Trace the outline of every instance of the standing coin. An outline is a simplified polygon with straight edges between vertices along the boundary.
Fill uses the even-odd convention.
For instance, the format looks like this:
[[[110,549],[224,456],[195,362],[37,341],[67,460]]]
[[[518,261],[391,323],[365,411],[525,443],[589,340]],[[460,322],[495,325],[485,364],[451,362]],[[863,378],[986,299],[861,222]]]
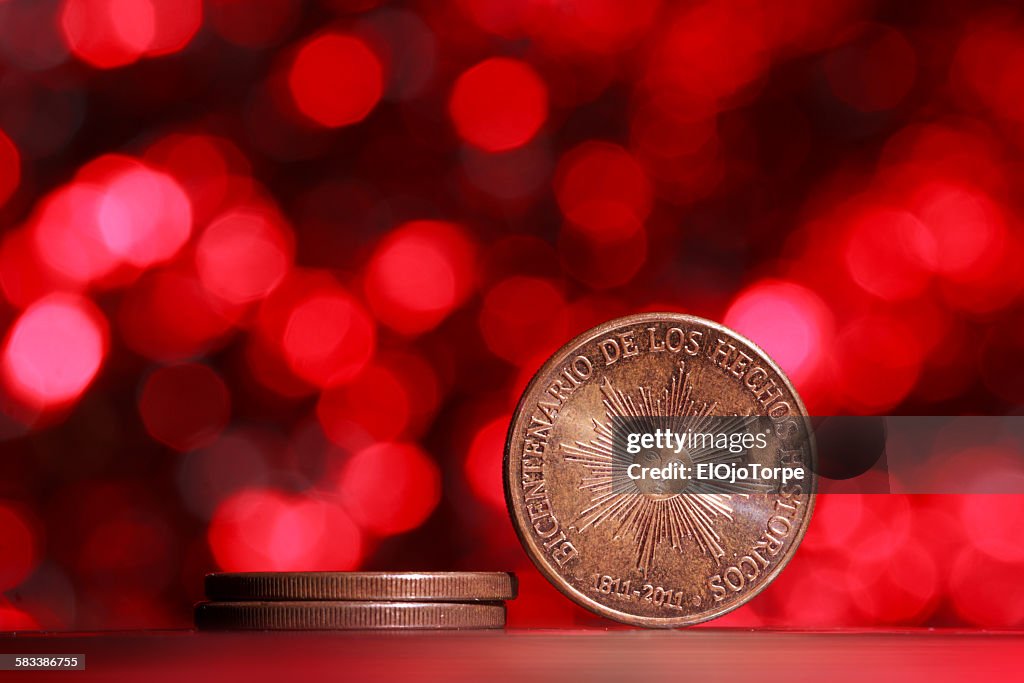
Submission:
[[[347,602],[208,602],[195,605],[195,626],[201,630],[357,630],[502,628],[505,623],[506,608],[500,603],[436,603],[351,601]]]
[[[445,602],[454,601],[499,601],[515,599],[517,591],[515,574],[500,572],[254,572],[250,573],[215,573],[206,575],[205,588],[207,597],[212,600],[241,601],[254,600],[267,601],[282,600],[286,601],[317,600],[325,601],[362,600]]]
[[[572,340],[547,361],[525,390],[510,426],[504,461],[505,492],[512,520],[524,548],[542,573],[568,597],[596,613],[631,625],[674,628],[713,619],[747,602],[772,582],[795,552],[811,518],[815,488],[813,439],[803,404],[787,378],[763,351],[736,333],[715,323],[683,314],[647,313],[610,321]]]

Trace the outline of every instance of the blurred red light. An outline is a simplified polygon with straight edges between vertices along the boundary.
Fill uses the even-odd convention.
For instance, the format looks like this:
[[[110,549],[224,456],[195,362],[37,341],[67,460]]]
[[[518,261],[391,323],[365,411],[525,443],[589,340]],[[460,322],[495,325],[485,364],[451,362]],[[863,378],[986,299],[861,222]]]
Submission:
[[[652,208],[652,189],[643,167],[622,147],[610,143],[591,141],[579,145],[566,154],[559,163],[555,180],[555,191],[559,206],[567,219],[594,240],[611,242],[629,235],[640,229]]]
[[[505,441],[511,419],[511,415],[503,415],[488,422],[477,431],[472,440],[464,463],[465,473],[471,489],[476,496],[486,503],[502,511],[506,508],[503,484],[502,465]]]
[[[913,85],[916,76],[917,58],[913,47],[899,31],[891,27],[878,24],[862,27],[859,35],[850,42],[830,52],[826,59],[824,69],[830,86],[837,97],[858,110],[869,112],[881,111],[895,107],[905,98]]]
[[[75,56],[97,68],[112,68],[127,65],[144,56],[157,56],[169,54],[183,49],[197,33],[202,23],[202,0],[64,0],[60,15],[60,24],[65,42]]]
[[[524,561],[515,570],[519,586],[519,595],[515,600],[508,603],[508,627],[513,628],[548,628],[552,623],[573,624],[590,613],[565,598],[554,586],[532,563]]]
[[[289,366],[297,376],[317,386],[328,387],[344,383],[352,379],[369,361],[375,348],[376,332],[374,322],[354,298],[341,287],[312,292],[296,302],[289,312],[280,342],[282,351]]]
[[[252,377],[263,387],[278,395],[292,398],[310,395],[316,393],[317,387],[297,377],[281,355],[279,345],[261,337],[255,336],[249,339],[245,349],[246,362]]]
[[[534,31],[546,35],[549,47],[556,49],[557,45],[568,43],[577,51],[584,53],[614,54],[628,47],[641,36],[643,31],[649,28],[661,5],[660,0],[634,0],[628,3],[623,3],[616,0],[592,0],[569,2],[561,2],[557,0],[542,0],[534,4],[542,8],[534,23]]]
[[[146,429],[153,438],[176,450],[183,451],[207,445],[214,440],[227,423],[230,413],[230,395],[226,386],[218,374],[208,366],[197,364],[181,364],[158,369],[147,378],[139,398],[139,411]]]
[[[13,195],[19,184],[21,175],[20,162],[20,156],[17,148],[4,131],[0,129],[0,207]]]
[[[368,363],[376,343],[376,332],[373,321],[354,298],[337,281],[330,273],[320,270],[292,269],[279,286],[260,303],[256,328],[257,334],[247,348],[248,359],[255,377],[264,385],[283,395],[296,396],[313,393],[316,387],[328,386],[350,380]],[[320,322],[315,319],[317,308],[324,308],[330,315]],[[291,339],[286,343],[285,339],[290,333]]]
[[[219,503],[231,494],[243,489],[267,484],[271,475],[271,462],[276,462],[283,447],[278,441],[270,428],[244,427],[223,432],[211,444],[186,454],[181,459],[177,477],[180,494],[188,510],[204,520],[209,520]]]
[[[406,334],[420,333],[435,327],[470,294],[475,278],[475,246],[460,227],[448,222],[420,220],[404,224],[387,235],[377,248],[368,264],[364,288],[368,302],[376,315],[386,325]]]
[[[500,464],[509,412],[536,368],[573,333],[631,312],[679,307],[720,320],[767,348],[817,413],[1014,412],[1024,401],[1024,276],[1024,201],[1024,12],[949,2],[925,11],[858,0],[689,0],[465,0],[393,4],[368,0],[0,0],[0,490],[0,629],[184,626],[210,556],[227,570],[341,570],[425,562],[483,568],[504,563],[515,533],[493,519],[505,506]],[[963,496],[822,494],[801,551],[759,598],[713,626],[1024,628],[1022,496],[1004,493]],[[964,447],[962,425],[951,425],[932,445],[928,463],[888,471],[833,485],[841,491],[890,490],[1022,490],[1021,447],[994,433],[988,446]],[[511,625],[596,624],[525,562],[522,597],[510,605]],[[183,451],[170,462],[137,458],[140,437],[147,451]],[[108,339],[107,312],[116,311],[117,340]],[[445,530],[466,543],[432,543]]]
[[[458,0],[458,4],[463,12],[478,26],[486,31],[506,37],[517,37],[521,35],[527,20],[528,14],[535,4],[531,2],[507,2],[503,0]]]
[[[912,199],[915,212],[931,233],[936,246],[935,251],[937,255],[936,268],[939,272],[955,279],[971,279],[988,273],[1005,240],[1005,226],[999,209],[984,193],[962,185],[938,181],[922,185],[915,193]]]
[[[837,393],[846,399],[847,409],[870,414],[883,413],[899,403],[909,394],[918,379],[925,351],[914,330],[903,318],[879,312],[858,318],[842,329],[831,348]]]
[[[637,0],[627,3],[610,0],[565,1],[559,0],[529,0],[522,2],[503,2],[499,0],[461,0],[459,4],[472,21],[486,31],[513,38],[528,34],[542,50],[562,58],[593,59],[613,55],[629,48],[651,24],[661,4],[659,0]]]
[[[331,128],[353,124],[363,120],[377,104],[383,92],[383,70],[379,58],[361,38],[341,33],[325,33],[306,42],[299,50],[291,66],[288,76],[289,87],[296,106],[306,116],[318,124]]]
[[[229,497],[217,508],[208,530],[208,542],[219,567],[226,571],[346,571],[358,566],[363,554],[363,542],[359,530],[346,513],[337,505],[309,498],[289,497],[270,489],[246,489]]]
[[[147,56],[160,56],[180,51],[191,41],[202,25],[203,13],[203,0],[146,0],[151,4],[153,11],[153,20],[154,24],[153,35],[147,46]]]
[[[485,295],[479,318],[480,329],[486,345],[496,356],[517,364],[528,362],[547,352],[554,351],[564,340],[566,329],[566,303],[561,291],[547,279],[513,276],[498,283]]]
[[[324,433],[334,442],[343,446],[347,443],[349,434],[355,425],[369,433],[373,438],[384,441],[394,440],[403,434],[409,425],[412,403],[418,399],[405,385],[401,376],[388,367],[375,363],[366,367],[348,385],[324,391],[317,404],[317,416]]]
[[[0,23],[5,27],[0,33],[0,51],[4,52],[9,66],[34,71],[41,71],[56,67],[63,63],[68,57],[68,52],[55,17],[55,9],[59,6],[59,2],[52,0],[45,2],[13,2],[0,0]]]
[[[475,187],[494,199],[514,207],[529,207],[547,186],[553,165],[552,155],[546,144],[536,140],[531,144],[501,153],[491,153],[466,145],[462,151],[462,161],[466,179]]]
[[[427,94],[436,74],[438,58],[438,42],[435,32],[413,8],[388,7],[365,15],[354,26],[354,30],[369,41],[385,66],[387,77],[383,98],[388,101],[409,102]]]
[[[124,589],[127,584],[135,584],[151,590],[158,590],[165,587],[174,574],[172,563],[172,546],[169,528],[164,522],[147,511],[130,508],[122,511],[117,515],[92,525],[81,540],[77,561],[79,569],[100,580],[115,581]]]
[[[645,97],[631,117],[630,140],[631,148],[656,183],[658,195],[679,204],[685,204],[708,195],[721,183],[725,162],[718,127],[717,109],[708,105],[702,106],[687,98],[659,92]]]
[[[520,61],[506,58],[491,58],[476,65],[461,74],[455,83],[449,104],[449,111],[458,134],[469,143],[491,152],[504,151],[521,146],[534,137],[547,117],[548,96],[545,84],[530,66]]]
[[[175,269],[148,273],[124,294],[118,312],[118,328],[126,345],[141,355],[157,360],[178,360],[193,357],[207,350],[231,330],[239,313],[236,309],[216,305],[199,283],[194,274],[186,270]]]
[[[0,283],[7,301],[17,308],[24,308],[34,301],[57,290],[65,288],[69,283],[51,268],[42,261],[37,251],[33,233],[25,229],[15,229],[7,232],[0,243]]]
[[[346,385],[324,390],[317,405],[317,416],[324,433],[339,446],[348,447],[352,442],[353,430],[368,434],[379,441],[390,441],[417,436],[428,426],[441,400],[439,382],[432,367],[418,355],[388,352],[379,355]]]
[[[192,214],[190,201],[180,185],[169,175],[140,166],[126,170],[111,179],[99,209],[99,221],[103,238],[110,251],[132,264],[143,267],[155,264],[173,257],[188,240],[192,229]]]
[[[265,297],[282,281],[291,265],[292,257],[292,240],[281,217],[265,207],[251,205],[233,209],[219,216],[205,229],[196,246],[195,255],[197,272],[204,287],[213,295],[231,304],[245,304]]]
[[[0,564],[0,591],[6,591],[17,586],[30,574],[37,564],[39,559],[37,550],[39,546],[31,525],[25,514],[7,503],[0,502]]]
[[[866,210],[854,220],[845,252],[846,266],[853,280],[865,290],[883,299],[895,300],[912,298],[920,295],[929,284],[931,271],[937,259],[935,240],[925,226],[910,212],[893,209],[878,208]]]
[[[415,445],[398,443],[380,443],[364,448],[344,464],[339,481],[339,491],[346,509],[363,528],[376,535],[387,536],[405,532],[420,526],[431,514],[439,502],[441,493],[440,473],[435,462]]]
[[[248,201],[255,190],[253,182],[250,177],[251,169],[249,161],[240,149],[225,138],[201,134],[173,134],[160,139],[146,150],[145,159],[155,167],[172,175],[188,195],[192,206],[194,222],[198,225],[206,223],[230,204]]]
[[[40,625],[34,617],[29,613],[11,606],[0,604],[0,630],[8,632],[39,629]]]
[[[859,555],[854,556],[846,578],[858,610],[864,613],[871,624],[917,624],[929,616],[938,603],[942,590],[940,573],[934,557],[922,544],[911,541],[900,546],[896,555],[881,561],[862,561]]]
[[[38,301],[25,310],[10,329],[3,346],[3,371],[6,387],[17,397],[29,405],[42,407],[57,406],[76,400],[94,379],[107,353],[107,324],[100,311],[88,300],[69,295],[56,294]]]
[[[1010,15],[976,22],[961,33],[963,37],[954,57],[952,71],[954,83],[967,89],[964,100],[972,104],[979,99],[1000,117],[1018,122],[1024,119],[1024,103],[1020,97],[1024,64],[1024,41],[1021,37],[1020,23]]]
[[[646,86],[653,92],[673,92],[703,106],[718,104],[734,95],[757,78],[769,66],[771,54],[766,33],[769,22],[756,20],[754,16],[760,8],[735,2],[702,2],[688,5],[675,16],[650,54]]]
[[[858,619],[852,593],[847,586],[848,566],[846,559],[828,555],[813,555],[798,553],[766,591],[780,597],[775,613],[782,624],[799,624],[803,628],[834,628],[862,623],[863,619]],[[806,599],[813,594],[814,600]]]
[[[1024,583],[1019,580],[1020,564],[995,560],[990,556],[982,554],[969,546],[961,549],[960,553],[952,560],[949,581],[949,596],[956,613],[966,622],[979,626],[997,628],[1007,628],[1020,627],[1024,622]]]
[[[1019,532],[1020,522],[1024,513],[1024,495],[1016,494],[977,494],[960,496],[959,520],[963,525],[967,541],[981,552],[997,560],[1019,564],[1024,563],[1024,547],[1019,542]],[[1019,475],[1014,479],[1012,474],[1006,481],[1014,481],[1019,486],[1022,482]],[[973,466],[976,471],[979,467]]]
[[[863,508],[863,515],[858,532],[852,540],[852,544],[845,547],[846,552],[865,562],[888,560],[897,560],[903,548],[910,538],[912,531],[913,512],[910,503],[911,497],[905,494],[879,494],[862,494]],[[853,494],[834,494],[840,496]]]
[[[65,0],[59,17],[64,38],[71,52],[80,59],[97,68],[112,68],[130,64],[144,55],[152,43],[156,34],[156,10],[151,0]]]
[[[102,187],[86,183],[75,182],[58,190],[43,200],[30,224],[36,250],[40,258],[49,267],[71,281],[80,284],[87,284],[102,278],[119,265],[120,257],[110,251],[104,239],[100,222],[100,209],[104,196]]]
[[[810,550],[841,549],[848,546],[849,542],[858,530],[863,514],[863,495],[854,493],[843,493],[841,494],[820,494],[816,501],[814,512],[814,522],[809,528],[801,547]]]
[[[724,316],[724,324],[744,335],[766,351],[797,385],[811,377],[820,366],[823,351],[831,344],[831,313],[815,292],[789,281],[765,280],[750,286],[736,297]]]
[[[281,41],[294,27],[300,15],[300,2],[296,0],[209,0],[208,9],[211,23],[218,34],[231,43],[245,47],[258,48],[269,46]]]
[[[647,259],[648,253],[647,235],[645,230],[640,229],[616,239],[591,239],[591,233],[582,231],[567,223],[560,232],[558,245],[564,269],[593,290],[606,290],[626,284],[639,273]]]
[[[718,137],[717,110],[711,107],[702,108],[682,98],[664,94],[647,96],[632,115],[630,137],[632,146],[643,158],[659,158],[666,161],[695,156],[708,146],[717,147]]]

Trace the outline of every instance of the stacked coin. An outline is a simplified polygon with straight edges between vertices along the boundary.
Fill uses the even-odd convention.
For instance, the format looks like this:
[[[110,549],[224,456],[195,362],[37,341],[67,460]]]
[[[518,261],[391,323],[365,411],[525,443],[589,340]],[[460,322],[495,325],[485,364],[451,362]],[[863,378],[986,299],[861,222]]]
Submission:
[[[195,606],[195,624],[200,630],[319,630],[458,629],[500,628],[505,625],[506,612],[504,602],[516,597],[517,583],[514,574],[499,572],[279,572],[275,573],[214,573],[206,576],[205,589],[208,600]]]

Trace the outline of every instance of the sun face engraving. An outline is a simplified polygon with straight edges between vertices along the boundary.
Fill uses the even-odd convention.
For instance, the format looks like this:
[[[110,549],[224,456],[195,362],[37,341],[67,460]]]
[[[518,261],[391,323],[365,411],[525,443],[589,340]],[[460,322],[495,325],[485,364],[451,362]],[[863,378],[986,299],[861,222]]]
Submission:
[[[699,464],[739,463],[742,455],[712,445],[681,450],[646,448],[634,455],[616,447],[613,423],[617,418],[627,419],[639,429],[653,433],[657,429],[670,429],[675,433],[743,430],[747,416],[719,416],[717,401],[702,401],[695,397],[695,389],[688,370],[683,365],[660,392],[648,386],[638,386],[633,394],[620,391],[607,377],[601,384],[606,419],[593,419],[594,436],[591,440],[560,444],[566,461],[583,465],[588,470],[578,488],[590,494],[590,503],[572,524],[581,533],[604,524],[614,524],[614,538],[630,537],[636,545],[635,566],[645,577],[653,565],[659,547],[665,545],[683,555],[694,543],[701,553],[719,561],[725,553],[716,527],[733,516],[733,496],[743,497],[761,488],[757,483],[716,481],[691,477],[666,480],[636,480],[625,475],[630,465],[661,468],[671,464],[692,475]]]

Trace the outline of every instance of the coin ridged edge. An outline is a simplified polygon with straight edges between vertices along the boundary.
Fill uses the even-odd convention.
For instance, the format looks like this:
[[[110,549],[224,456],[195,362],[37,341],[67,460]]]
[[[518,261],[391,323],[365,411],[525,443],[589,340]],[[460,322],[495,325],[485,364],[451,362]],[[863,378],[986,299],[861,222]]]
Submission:
[[[498,603],[421,603],[399,602],[289,602],[277,601],[273,602],[206,602],[195,605],[195,624],[199,630],[377,630],[400,629],[478,629],[503,628],[506,618],[505,605]]]
[[[314,600],[328,601],[349,600],[423,601],[432,602],[497,601],[515,599],[518,587],[515,574],[500,572],[427,572],[423,573],[357,572],[287,572],[283,573],[215,573],[206,575],[205,588],[207,597],[212,600],[242,601],[249,600],[272,601],[291,601]]]

